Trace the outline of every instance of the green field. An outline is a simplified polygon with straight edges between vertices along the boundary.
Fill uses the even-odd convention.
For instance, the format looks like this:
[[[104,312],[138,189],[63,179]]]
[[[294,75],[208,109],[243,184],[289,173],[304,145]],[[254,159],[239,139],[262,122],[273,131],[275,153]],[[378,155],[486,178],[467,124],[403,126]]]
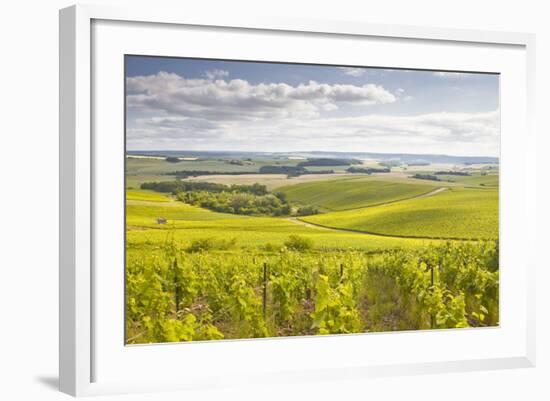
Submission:
[[[135,201],[133,200],[141,201],[164,202],[170,202],[172,199],[165,195],[156,192],[144,190],[138,190],[126,189],[126,200]]]
[[[281,249],[290,235],[300,235],[312,240],[316,249],[348,250],[352,249],[370,251],[397,248],[413,248],[439,242],[427,240],[395,238],[389,238],[364,234],[339,231],[306,226],[298,221],[284,218],[239,216],[214,212],[175,201],[167,203],[163,201],[157,202],[128,200],[126,214],[128,247],[135,249],[144,246],[148,249],[166,241],[169,237],[176,241],[183,247],[189,246],[193,241],[203,239],[226,240],[235,239],[234,251],[246,249],[257,250],[266,247]],[[157,217],[167,218],[167,224],[157,224]]]
[[[295,185],[280,187],[276,189],[285,193],[290,200],[305,205],[314,205],[319,207],[323,210],[332,211],[353,209],[387,203],[418,196],[429,193],[435,188],[421,183],[404,183],[396,181],[386,181],[374,180],[369,177],[355,177],[306,183]]]
[[[128,158],[126,167],[126,342],[131,344],[244,338],[491,326],[498,324],[498,173],[470,169],[471,175],[439,175],[440,181],[410,178],[412,174],[401,169],[383,174],[307,174],[296,177],[283,174],[257,174],[262,165],[296,165],[300,160],[259,156],[239,159],[240,165],[227,156],[173,163],[158,159]],[[252,174],[190,177],[179,182],[166,172],[183,171],[246,172]],[[164,193],[139,189],[142,183],[172,181],[179,189]],[[270,203],[274,201],[288,205],[284,213],[270,214]],[[319,214],[299,216],[299,209],[313,206]],[[262,193],[253,193],[246,187],[256,183],[266,186]],[[346,166],[326,166],[336,171],[344,171]],[[310,171],[325,170],[325,166],[311,166]],[[159,191],[160,186],[146,186]],[[245,187],[231,188],[234,183]]]
[[[499,186],[499,178],[498,174],[489,174],[485,175],[477,174],[473,174],[475,175],[467,176],[443,175],[437,176],[442,180],[463,184],[469,186],[474,186],[491,187],[495,188]]]
[[[490,189],[449,188],[433,196],[412,199],[380,206],[306,217],[301,218],[305,221],[324,226],[345,229],[355,230],[386,235],[413,237],[482,239],[494,239],[498,237],[498,191]]]

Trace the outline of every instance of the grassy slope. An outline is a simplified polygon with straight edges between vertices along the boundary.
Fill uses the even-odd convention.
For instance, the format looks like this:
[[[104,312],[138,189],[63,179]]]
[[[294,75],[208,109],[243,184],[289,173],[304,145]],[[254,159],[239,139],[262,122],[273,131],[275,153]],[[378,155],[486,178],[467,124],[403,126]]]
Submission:
[[[421,183],[405,183],[391,180],[385,181],[373,180],[367,177],[357,178],[349,178],[306,183],[278,188],[277,190],[285,193],[289,200],[307,205],[315,205],[325,210],[345,210],[380,204],[413,197],[429,192],[434,189],[432,186]]]
[[[268,244],[282,246],[290,235],[300,235],[313,239],[316,248],[376,250],[391,248],[412,248],[435,242],[415,239],[390,238],[307,227],[284,218],[252,217],[218,213],[184,204],[176,201],[163,202],[127,200],[127,245],[130,252],[144,252],[156,248],[171,236],[185,247],[194,240],[208,238],[227,240],[233,238],[237,238],[237,248],[256,248]],[[164,217],[168,219],[168,224],[160,225],[156,223],[156,217]]]
[[[476,189],[451,188],[433,196],[408,200],[391,204],[373,207],[306,217],[302,220],[325,226],[356,230],[387,235],[445,238],[496,238],[498,234],[498,191],[493,189]]]
[[[147,201],[162,202],[169,202],[172,200],[168,197],[160,193],[151,191],[142,190],[126,189],[126,199],[129,200]]]
[[[472,186],[499,187],[499,176],[496,174],[492,174],[483,176],[478,174],[474,174],[476,175],[466,176],[440,175],[439,177],[440,179],[463,184],[468,186]]]

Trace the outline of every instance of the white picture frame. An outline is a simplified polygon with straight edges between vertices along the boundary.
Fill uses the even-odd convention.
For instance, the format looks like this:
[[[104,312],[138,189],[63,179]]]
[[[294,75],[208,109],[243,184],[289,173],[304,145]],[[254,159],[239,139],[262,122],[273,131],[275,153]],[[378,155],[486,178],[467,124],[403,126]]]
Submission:
[[[255,32],[325,38],[337,37],[343,40],[380,39],[391,42],[403,40],[435,43],[440,46],[509,48],[518,68],[514,83],[523,95],[515,100],[522,110],[510,126],[523,127],[523,135],[507,136],[505,149],[525,162],[516,172],[503,168],[504,189],[520,182],[524,189],[507,207],[519,207],[518,216],[502,229],[523,229],[526,233],[515,251],[530,254],[536,219],[534,180],[527,172],[535,165],[535,134],[532,127],[534,106],[534,36],[529,34],[383,25],[354,22],[281,19],[275,18],[231,19],[220,16],[187,15],[185,11],[150,8],[114,8],[106,6],[79,5],[60,10],[60,368],[60,390],[74,396],[141,391],[158,391],[170,389],[200,389],[216,386],[246,385],[251,379],[267,383],[346,378],[362,379],[366,377],[535,366],[534,280],[535,260],[524,258],[519,277],[502,278],[517,284],[513,300],[519,300],[517,311],[518,321],[506,322],[496,329],[489,329],[482,332],[465,330],[441,332],[398,334],[384,333],[370,336],[368,341],[403,346],[414,340],[415,344],[477,341],[477,335],[489,343],[510,343],[511,352],[506,352],[503,345],[485,353],[478,350],[461,358],[418,360],[412,354],[406,362],[384,357],[383,353],[371,361],[336,360],[337,351],[365,345],[365,336],[329,336],[319,341],[307,338],[220,342],[213,344],[195,344],[190,357],[223,355],[229,370],[231,358],[252,361],[253,355],[264,352],[274,357],[287,349],[291,355],[306,351],[312,353],[322,345],[328,350],[326,367],[317,361],[286,370],[283,357],[276,360],[272,371],[241,368],[234,376],[221,369],[208,376],[200,367],[187,372],[186,379],[162,376],[131,379],[111,374],[104,381],[99,370],[108,363],[118,369],[117,363],[135,363],[141,359],[147,364],[160,361],[182,346],[177,344],[136,348],[129,360],[108,359],[105,345],[111,340],[124,351],[124,344],[98,335],[97,326],[102,327],[101,305],[95,306],[97,291],[101,291],[103,297],[110,297],[114,288],[103,287],[106,277],[93,272],[99,257],[93,244],[102,211],[97,209],[101,200],[94,195],[98,188],[98,157],[110,167],[117,164],[110,162],[109,143],[96,143],[93,130],[98,124],[93,95],[94,69],[101,70],[95,57],[106,40],[93,40],[94,24],[106,22],[108,29],[104,33],[113,35],[120,30],[142,29],[144,25],[159,27],[159,38],[166,34],[165,30],[189,27],[254,34]],[[120,26],[110,32],[109,27],[117,23],[134,23],[134,27]],[[122,41],[111,36],[113,49]],[[455,66],[447,70],[460,70],[466,66]],[[508,291],[507,284],[500,291]],[[503,113],[512,109],[505,106]],[[502,337],[509,331],[510,337]]]

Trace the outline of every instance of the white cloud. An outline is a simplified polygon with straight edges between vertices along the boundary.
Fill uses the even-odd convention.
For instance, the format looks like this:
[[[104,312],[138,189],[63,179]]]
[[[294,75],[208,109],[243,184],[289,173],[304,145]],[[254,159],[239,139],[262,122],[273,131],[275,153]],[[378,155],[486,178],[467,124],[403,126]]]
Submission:
[[[342,70],[344,74],[349,75],[355,77],[359,77],[364,75],[367,71],[368,70],[364,68],[346,67],[337,67]]]
[[[393,94],[381,86],[372,84],[362,85],[324,84],[313,81],[294,86],[283,83],[252,84],[242,79],[190,79],[174,74],[161,72],[154,75],[127,78],[128,129],[127,136],[129,149],[263,150],[267,151],[314,150],[432,153],[493,156],[498,154],[499,120],[497,111],[481,113],[427,113],[411,116],[374,114],[366,115],[370,106],[396,102],[398,98],[404,101],[412,98],[400,87]]]
[[[400,101],[408,101],[406,102],[413,100],[414,98],[413,96],[406,94],[406,93],[405,89],[401,88],[397,88],[395,91],[395,93],[397,97]]]
[[[225,77],[229,75],[229,72],[224,70],[216,69],[212,70],[207,70],[205,73],[206,77],[211,80]]]
[[[454,72],[436,71],[432,74],[435,76],[445,78],[455,78],[457,79],[464,78],[470,75],[471,74],[466,73]]]
[[[175,115],[224,121],[241,120],[253,120],[269,118],[288,118],[292,117],[309,118],[318,117],[323,110],[336,110],[339,103],[363,106],[396,102],[398,98],[381,86],[370,84],[360,86],[340,84],[324,84],[313,81],[295,86],[284,83],[267,83],[253,84],[241,79],[226,80],[220,79],[190,79],[171,73],[159,72],[158,74],[147,76],[139,76],[127,78],[127,103],[129,108],[147,114]]]
[[[324,150],[454,154],[461,155],[482,155],[489,156],[498,154],[499,121],[498,111],[484,113],[434,113],[410,116],[370,115],[366,116],[319,118],[306,120],[298,118],[286,119],[247,121],[215,122],[190,118],[175,120],[140,122],[136,132],[129,129],[129,139],[137,149],[141,140],[157,137],[165,148],[182,149],[230,149],[253,150]]]

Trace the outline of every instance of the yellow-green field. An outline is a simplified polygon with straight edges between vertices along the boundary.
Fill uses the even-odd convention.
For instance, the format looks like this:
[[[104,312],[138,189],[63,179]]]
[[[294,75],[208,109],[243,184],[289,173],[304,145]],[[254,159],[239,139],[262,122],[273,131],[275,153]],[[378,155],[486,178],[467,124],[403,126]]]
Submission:
[[[317,249],[338,249],[345,250],[352,249],[370,251],[397,248],[413,248],[439,242],[431,240],[392,238],[306,226],[299,221],[290,218],[258,217],[241,216],[214,212],[165,198],[158,202],[127,200],[126,218],[127,228],[127,245],[133,252],[141,247],[154,247],[170,238],[178,242],[182,247],[189,246],[193,241],[208,238],[219,240],[235,239],[234,251],[256,250],[266,246],[277,248],[281,248],[290,235],[299,235],[312,239]],[[157,217],[167,218],[167,224],[157,224]]]
[[[224,188],[221,197],[215,198],[220,188],[213,188],[199,205],[177,191],[166,193],[138,189],[143,182],[176,180],[166,172],[189,168],[245,172],[267,163],[295,164],[296,160],[255,160],[253,165],[234,165],[222,159],[169,163],[161,159],[127,159],[126,222],[126,343],[146,343],[262,337],[491,326],[498,325],[498,174],[493,171],[485,175],[481,169],[465,175],[439,175],[439,180],[415,179],[402,168],[387,174],[342,174],[290,176],[275,174],[211,175],[187,178],[185,182],[209,182],[226,185],[265,184],[268,193],[233,195],[232,202],[254,199],[273,200],[276,195],[292,206],[282,216],[263,213],[237,214],[236,209],[219,209],[221,199],[237,189]],[[300,207],[316,207],[321,213],[298,217]]]
[[[165,202],[170,202],[172,199],[166,195],[151,191],[143,190],[138,190],[126,189],[126,200],[133,201],[135,200],[140,201]]]
[[[340,212],[304,217],[302,220],[323,226],[361,231],[386,235],[413,237],[480,239],[498,239],[498,191],[493,189],[478,189],[458,188],[452,187],[432,196],[405,200],[395,203]]]
[[[470,176],[465,176],[443,175],[439,176],[440,179],[455,183],[463,184],[469,186],[477,186],[497,188],[499,185],[499,178],[498,174],[490,174],[482,175],[478,173]]]
[[[418,182],[403,183],[395,180],[382,181],[373,179],[369,177],[348,177],[338,179],[321,181],[281,187],[276,189],[285,193],[290,200],[306,205],[314,205],[329,211],[344,210],[376,205],[419,196],[433,191],[433,186]]]

